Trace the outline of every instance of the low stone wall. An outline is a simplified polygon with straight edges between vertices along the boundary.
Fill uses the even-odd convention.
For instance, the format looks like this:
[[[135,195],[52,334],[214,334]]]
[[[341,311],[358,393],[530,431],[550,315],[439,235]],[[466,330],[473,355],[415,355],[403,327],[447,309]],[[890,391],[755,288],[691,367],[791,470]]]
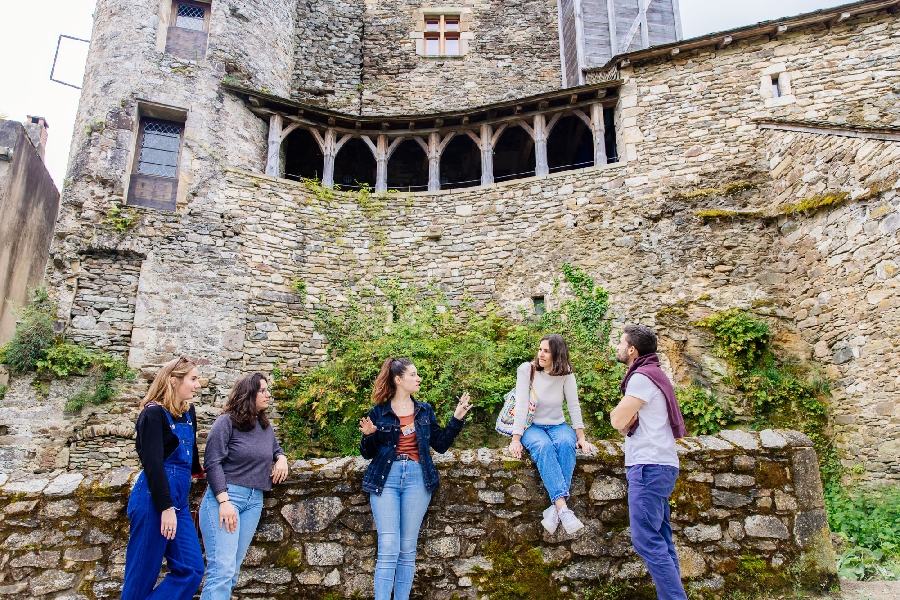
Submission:
[[[578,458],[570,505],[586,524],[585,530],[571,537],[561,529],[551,537],[539,526],[540,512],[550,503],[531,460],[515,460],[497,450],[453,451],[434,457],[443,481],[425,518],[420,539],[414,598],[478,598],[478,568],[492,570],[492,560],[506,549],[538,549],[545,562],[553,563],[549,585],[567,589],[579,598],[592,588],[634,599],[650,592],[650,581],[639,557],[632,550],[627,517],[626,487],[621,444],[603,442],[598,456]],[[698,597],[716,597],[739,588],[766,598],[771,590],[792,585],[830,585],[835,579],[835,569],[815,452],[809,439],[795,432],[766,430],[758,434],[735,431],[679,441],[682,471],[671,501],[673,527],[684,579]],[[125,509],[136,469],[123,467],[104,474],[61,473],[54,477],[13,480],[0,476],[0,598],[115,598],[121,589],[128,524]],[[377,538],[367,496],[359,490],[367,460],[349,458],[295,462],[289,481],[266,495],[264,515],[243,567],[235,595],[239,598],[340,598],[358,593],[371,597]],[[541,578],[535,570],[523,567],[518,573],[490,577]],[[203,484],[194,486],[195,502],[203,491]]]

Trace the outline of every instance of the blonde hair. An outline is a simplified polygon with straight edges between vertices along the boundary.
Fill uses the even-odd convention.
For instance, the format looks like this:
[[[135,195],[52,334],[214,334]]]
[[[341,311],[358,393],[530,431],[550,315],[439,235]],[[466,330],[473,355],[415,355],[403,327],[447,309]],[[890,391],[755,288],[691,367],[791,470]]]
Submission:
[[[163,365],[161,369],[154,379],[140,406],[142,410],[148,402],[154,402],[160,405],[172,415],[178,417],[185,413],[189,408],[189,403],[179,401],[176,392],[176,387],[197,365],[183,356]],[[178,384],[172,384],[170,377],[176,378]]]

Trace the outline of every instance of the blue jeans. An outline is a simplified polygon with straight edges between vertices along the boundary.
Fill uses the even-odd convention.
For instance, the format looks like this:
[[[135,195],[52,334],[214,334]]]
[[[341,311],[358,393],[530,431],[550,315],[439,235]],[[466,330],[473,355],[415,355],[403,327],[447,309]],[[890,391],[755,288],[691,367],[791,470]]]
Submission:
[[[263,494],[262,490],[231,484],[227,484],[229,498],[237,513],[237,527],[234,532],[228,533],[223,525],[220,529],[219,506],[211,487],[207,489],[200,506],[200,525],[207,561],[206,578],[201,595],[201,600],[229,600],[233,589],[237,584],[240,567],[256,530],[261,515],[263,504]]]
[[[188,504],[188,494],[191,483],[191,473],[189,468],[178,468],[166,464],[166,471],[171,497],[176,508],[177,525],[175,539],[169,540],[161,534],[161,516],[153,504],[144,472],[140,474],[129,498],[127,509],[130,526],[126,555],[125,573],[121,596],[122,600],[191,600],[199,586],[203,576],[203,558]],[[164,556],[169,571],[160,584],[156,585]]]
[[[577,439],[575,432],[566,422],[558,425],[538,425],[534,424],[524,431],[521,442],[535,463],[550,497],[551,504],[560,498],[564,498],[570,496],[570,488],[576,460],[575,446]]]
[[[408,600],[414,577],[417,540],[421,524],[431,499],[431,492],[426,489],[421,465],[413,460],[396,460],[392,465],[381,494],[370,494],[370,501],[378,538],[378,550],[374,582],[375,600],[391,600],[392,589],[394,600]]]
[[[629,513],[632,541],[635,549],[642,558],[657,590],[658,600],[686,600],[686,596],[681,580],[679,563],[673,542],[670,515],[669,497],[673,491],[679,472],[677,468],[671,466],[647,464],[628,467],[627,472]]]

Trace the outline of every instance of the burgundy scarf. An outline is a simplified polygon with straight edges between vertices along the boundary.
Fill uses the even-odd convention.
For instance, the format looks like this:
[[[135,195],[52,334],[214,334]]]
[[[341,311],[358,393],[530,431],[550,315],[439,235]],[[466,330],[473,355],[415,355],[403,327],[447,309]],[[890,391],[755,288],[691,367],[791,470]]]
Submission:
[[[686,431],[682,414],[672,384],[661,368],[658,353],[649,353],[635,359],[629,368],[620,387],[621,393],[625,394],[628,382],[634,373],[639,373],[649,378],[654,385],[662,392],[666,399],[668,416],[675,439],[685,437]],[[626,435],[631,436],[637,431],[640,419],[636,419]]]

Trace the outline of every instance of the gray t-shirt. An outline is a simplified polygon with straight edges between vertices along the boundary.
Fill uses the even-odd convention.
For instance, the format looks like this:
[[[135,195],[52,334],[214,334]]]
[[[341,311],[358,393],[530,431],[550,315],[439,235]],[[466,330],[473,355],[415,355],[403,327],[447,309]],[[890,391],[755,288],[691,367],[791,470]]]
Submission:
[[[625,394],[641,399],[643,403],[638,412],[639,424],[635,434],[625,437],[625,466],[652,464],[679,467],[679,462],[675,440],[670,423],[665,396],[647,376],[637,373],[629,379]]]
[[[244,432],[234,428],[230,414],[223,414],[218,417],[209,431],[204,458],[204,467],[209,485],[215,495],[227,491],[227,483],[265,491],[269,491],[272,487],[271,472],[274,460],[285,453],[277,442],[272,425],[264,430],[258,423],[252,430]]]

